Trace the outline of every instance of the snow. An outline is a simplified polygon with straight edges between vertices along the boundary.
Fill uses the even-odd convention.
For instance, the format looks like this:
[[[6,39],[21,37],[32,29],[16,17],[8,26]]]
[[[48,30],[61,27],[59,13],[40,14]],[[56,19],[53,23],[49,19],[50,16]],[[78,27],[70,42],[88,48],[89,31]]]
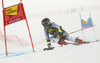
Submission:
[[[28,21],[29,26],[33,41],[35,52],[32,51],[32,48],[28,32],[26,25],[26,22],[23,20],[13,24],[9,25],[6,27],[7,41],[8,52],[8,56],[6,56],[5,51],[5,45],[3,35],[4,37],[3,27],[2,4],[2,0],[0,3],[0,41],[0,63],[38,63],[100,63],[100,41],[95,43],[86,44],[78,45],[72,45],[70,44],[66,46],[61,47],[60,48],[58,44],[54,43],[52,43],[52,47],[53,46],[56,48],[53,50],[47,51],[43,51],[43,48],[47,47],[47,46],[45,42],[45,38],[43,28],[41,24],[41,20],[45,17],[47,17],[51,19],[51,22],[55,22],[63,27],[66,31],[70,33],[70,32],[75,31],[81,29],[81,26],[79,13],[81,13],[83,19],[86,20],[89,18],[89,11],[91,14],[92,19],[94,26],[95,24],[94,29],[92,28],[91,28],[84,30],[84,38],[81,31],[70,35],[71,36],[79,37],[84,40],[87,40],[92,41],[98,39],[100,40],[100,29],[99,31],[100,23],[100,17],[99,19],[100,13],[100,7],[99,0],[65,0],[67,1],[63,0],[32,0],[28,1],[23,0],[23,2],[26,14]],[[7,7],[13,5],[18,4],[19,1],[17,0],[12,1],[12,0],[7,1],[5,0],[5,7]],[[93,32],[94,30],[95,32]]]
[[[99,63],[100,61],[100,57],[99,59],[100,55],[99,52],[100,54],[100,48],[99,50],[100,46],[100,44],[98,41],[98,43],[84,44],[86,45],[82,44],[84,45],[75,46],[71,45],[61,47],[55,46],[57,47],[53,50],[49,51],[42,51],[42,49],[43,47],[42,48],[38,47],[38,52],[37,49],[35,53],[34,53],[31,51],[29,51],[29,48],[25,48],[25,51],[24,51],[22,52],[28,52],[28,53],[17,56],[11,57],[8,56],[8,57],[1,58],[3,59],[0,58],[0,63],[4,63],[2,62],[7,63],[22,63],[20,62],[27,63],[34,63],[32,62],[41,63],[39,62],[46,63],[56,63],[54,62],[61,63],[67,63],[65,62],[72,63],[96,63],[94,62]],[[39,46],[44,46],[46,44],[41,44],[43,45],[39,45]],[[20,51],[19,53],[21,53]]]

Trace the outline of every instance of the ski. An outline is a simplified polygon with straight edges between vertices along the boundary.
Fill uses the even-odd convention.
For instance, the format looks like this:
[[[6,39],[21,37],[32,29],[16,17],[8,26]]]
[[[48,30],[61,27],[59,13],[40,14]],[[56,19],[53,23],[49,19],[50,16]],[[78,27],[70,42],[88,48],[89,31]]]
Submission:
[[[76,45],[87,44],[97,42],[99,42],[100,40],[96,40],[92,41],[83,41],[86,43],[70,43],[68,44]]]
[[[43,49],[44,51],[48,50],[52,50],[56,47],[51,47],[49,48],[45,48]]]
[[[100,40],[95,40],[93,41],[83,41],[86,43],[75,43],[77,42],[72,43],[68,43],[68,44],[77,45],[87,44],[92,43],[99,42]],[[48,48],[44,48],[43,50],[45,51],[52,50],[56,47],[52,47]],[[63,45],[58,46],[61,47],[63,47]]]

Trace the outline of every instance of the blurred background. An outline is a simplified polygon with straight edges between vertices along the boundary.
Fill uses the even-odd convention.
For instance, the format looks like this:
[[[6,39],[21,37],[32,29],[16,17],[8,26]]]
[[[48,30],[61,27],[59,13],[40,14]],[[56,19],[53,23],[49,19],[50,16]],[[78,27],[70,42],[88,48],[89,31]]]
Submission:
[[[80,14],[79,16],[80,12],[83,20],[84,19],[86,22],[90,16],[89,17],[89,13],[91,13],[91,15],[93,23],[93,24],[97,25],[94,28],[95,31],[93,33],[93,28],[90,28],[86,30],[84,30],[84,36],[83,38],[82,31],[69,35],[71,36],[80,37],[82,39],[86,40],[90,40],[99,39],[100,33],[99,34],[100,30],[99,31],[100,23],[100,5],[99,0],[32,0],[26,1],[28,0],[24,0],[22,1],[24,6],[25,11],[29,26],[32,37],[33,43],[35,45],[43,43],[45,43],[45,37],[43,27],[41,24],[42,19],[46,17],[50,18],[51,22],[54,22],[60,25],[69,33],[73,31],[75,31],[81,29]],[[30,46],[31,44],[27,28],[25,20],[24,20],[17,22],[10,25],[6,26],[6,31],[7,39],[8,49],[19,48],[19,46],[22,47]],[[4,37],[3,22],[2,5],[2,1],[0,1],[0,50],[5,50],[4,47],[5,43],[4,45]],[[19,0],[4,0],[4,6],[5,8],[11,6],[18,4],[21,1]]]

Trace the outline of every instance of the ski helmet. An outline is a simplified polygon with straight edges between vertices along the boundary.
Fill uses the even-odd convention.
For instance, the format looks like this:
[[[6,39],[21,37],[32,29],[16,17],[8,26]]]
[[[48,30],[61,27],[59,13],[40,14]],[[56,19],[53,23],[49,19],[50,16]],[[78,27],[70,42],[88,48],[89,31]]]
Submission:
[[[42,25],[45,27],[50,25],[51,23],[49,18],[44,18],[42,21]]]

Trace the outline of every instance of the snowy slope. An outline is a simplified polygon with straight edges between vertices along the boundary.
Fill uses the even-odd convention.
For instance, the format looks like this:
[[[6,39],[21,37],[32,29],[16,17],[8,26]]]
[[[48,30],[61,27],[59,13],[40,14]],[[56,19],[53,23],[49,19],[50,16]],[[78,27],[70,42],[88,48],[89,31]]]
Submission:
[[[24,51],[23,50],[24,54],[16,56],[10,57],[4,57],[1,59],[0,57],[0,63],[23,63],[21,62],[26,63],[32,63],[34,62],[39,63],[43,62],[41,63],[56,63],[54,62],[61,63],[93,63],[97,62],[95,63],[100,63],[100,48],[99,50],[100,46],[100,42],[96,43],[87,44],[83,45],[85,44],[77,46],[72,45],[68,45],[63,47],[59,47],[56,45],[55,44],[56,48],[54,50],[48,51],[44,51],[46,52],[42,51],[42,49],[43,47],[42,46],[46,45],[44,44],[38,46],[41,46],[36,48],[38,48],[38,49],[39,50],[34,53],[31,51],[29,50],[31,49],[27,48],[23,49],[27,51],[26,52]],[[18,51],[20,52],[16,51],[19,52],[15,54],[21,53],[23,52]],[[42,47],[41,49],[40,47]]]
[[[79,13],[81,13],[83,19],[87,20],[89,16],[89,11],[91,14],[91,15],[93,22],[96,26],[94,27],[95,33],[94,35],[93,29],[94,28],[92,28],[85,30],[84,31],[84,38],[81,31],[70,35],[71,36],[79,37],[84,40],[89,40],[91,41],[96,39],[100,39],[100,29],[99,31],[100,23],[100,17],[99,19],[100,13],[100,7],[99,0],[65,0],[43,0],[34,0],[26,1],[28,0],[23,0],[23,2],[25,10],[29,25],[32,37],[35,50],[35,53],[32,52],[32,49],[30,40],[27,29],[26,24],[24,20],[18,22],[10,25],[6,27],[6,32],[8,39],[12,39],[11,40],[7,40],[8,46],[8,56],[7,58],[5,54],[4,39],[2,38],[3,36],[3,24],[2,13],[1,0],[0,3],[0,41],[0,63],[100,63],[100,41],[96,43],[85,44],[76,46],[74,45],[69,45],[62,47],[58,47],[60,46],[55,43],[52,43],[52,46],[55,46],[55,49],[50,51],[45,51],[44,53],[43,48],[46,47],[45,38],[43,28],[41,24],[41,20],[45,17],[47,17],[51,19],[51,22],[56,22],[56,23],[61,25],[66,31],[70,33],[70,32],[75,31],[79,29],[81,29],[80,18]],[[11,1],[13,0],[7,1],[5,0],[5,7],[6,7],[17,4],[18,2],[18,0]],[[27,45],[26,44],[30,46],[24,46],[22,45]],[[21,45],[19,42],[20,39]],[[12,38],[13,36],[13,40]]]

